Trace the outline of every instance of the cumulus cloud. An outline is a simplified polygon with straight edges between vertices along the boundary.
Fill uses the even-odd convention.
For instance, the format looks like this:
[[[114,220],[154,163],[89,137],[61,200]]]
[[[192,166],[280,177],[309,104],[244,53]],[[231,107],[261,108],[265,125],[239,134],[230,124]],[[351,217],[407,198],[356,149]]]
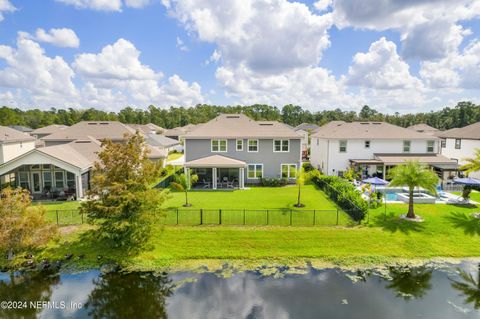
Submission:
[[[43,28],[36,29],[35,35],[31,35],[27,33],[20,33],[20,35],[40,42],[50,43],[50,44],[61,47],[67,47],[78,48],[80,44],[80,41],[76,34],[73,30],[67,28],[63,28],[57,29],[53,28],[46,32]]]
[[[409,65],[401,59],[397,52],[396,44],[383,38],[371,44],[368,53],[357,53],[353,59],[353,64],[349,68],[347,79],[348,84],[364,87],[387,90],[421,88],[422,84],[420,80],[410,74]]]
[[[142,8],[150,4],[151,1],[149,0],[125,0],[125,5],[129,7],[136,8]]]
[[[321,12],[324,11],[325,11],[332,5],[333,1],[334,0],[319,0],[314,3],[315,10],[316,9]]]
[[[6,12],[14,12],[16,9],[11,3],[9,0],[0,0],[0,20],[1,22],[4,18],[3,14]]]
[[[122,7],[122,3],[121,0],[55,0],[61,2],[68,5],[72,5],[80,9],[89,9],[101,11],[121,11]],[[131,1],[134,2],[140,2],[138,1]]]
[[[176,40],[176,45],[179,50],[183,51],[187,51],[189,50],[187,46],[186,46],[184,42],[181,38],[177,37]]]

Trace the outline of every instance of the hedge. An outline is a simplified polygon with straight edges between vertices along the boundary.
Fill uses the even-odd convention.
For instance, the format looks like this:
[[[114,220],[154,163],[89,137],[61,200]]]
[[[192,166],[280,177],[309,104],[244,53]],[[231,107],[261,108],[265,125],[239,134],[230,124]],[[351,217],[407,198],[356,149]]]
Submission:
[[[353,220],[358,221],[362,220],[368,212],[368,203],[361,197],[361,193],[351,183],[344,179],[336,176],[330,176],[320,175],[313,178],[313,182],[320,188],[336,203],[346,212],[348,213]]]

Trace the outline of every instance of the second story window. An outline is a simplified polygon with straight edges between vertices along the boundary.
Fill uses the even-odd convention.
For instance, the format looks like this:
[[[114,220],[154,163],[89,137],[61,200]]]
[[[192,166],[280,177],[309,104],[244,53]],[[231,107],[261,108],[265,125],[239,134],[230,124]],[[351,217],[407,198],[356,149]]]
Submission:
[[[236,142],[236,151],[243,151],[243,139],[237,139]]]
[[[273,141],[274,145],[274,152],[288,152],[289,150],[289,140],[275,140]]]
[[[214,152],[227,152],[227,140],[211,140],[211,151]]]
[[[455,149],[461,149],[461,139],[455,139]]]
[[[446,139],[441,139],[441,148],[446,148]]]
[[[434,151],[434,142],[433,140],[429,140],[428,142],[427,140],[427,153],[433,153]]]
[[[411,141],[407,140],[406,140],[404,141],[403,142],[403,152],[405,153],[409,153],[410,151],[411,145]]]
[[[258,152],[259,148],[259,141],[257,140],[248,140],[248,152]]]
[[[365,140],[364,145],[366,149],[369,149],[370,147],[370,140]]]
[[[347,142],[346,140],[343,140],[339,141],[339,151],[340,153],[344,153],[347,152]]]

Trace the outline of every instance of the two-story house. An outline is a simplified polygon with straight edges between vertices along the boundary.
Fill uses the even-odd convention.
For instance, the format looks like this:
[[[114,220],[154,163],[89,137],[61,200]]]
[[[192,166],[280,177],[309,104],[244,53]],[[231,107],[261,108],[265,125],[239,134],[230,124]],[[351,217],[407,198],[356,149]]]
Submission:
[[[255,121],[242,114],[222,114],[214,119],[193,129],[184,136],[185,158],[185,167],[188,172],[198,174],[200,187],[215,189],[220,188],[243,188],[247,184],[254,184],[259,183],[261,178],[287,178],[293,181],[296,177],[296,173],[301,164],[301,136],[287,125],[274,121]]]
[[[386,177],[390,168],[409,160],[415,160],[431,166],[442,176],[444,172],[455,171],[458,167],[457,162],[439,154],[439,139],[434,136],[382,122],[353,122],[333,121],[316,130],[312,136],[311,147],[311,164],[327,175],[342,175],[350,167],[354,167],[362,173],[362,178],[370,176]]]
[[[478,122],[461,128],[456,128],[437,133],[437,136],[441,138],[441,154],[451,159],[454,159],[458,161],[460,165],[465,164],[465,158],[471,158],[475,156],[475,149],[480,149],[480,122]],[[470,174],[470,177],[476,178],[480,178],[480,172],[475,172]]]

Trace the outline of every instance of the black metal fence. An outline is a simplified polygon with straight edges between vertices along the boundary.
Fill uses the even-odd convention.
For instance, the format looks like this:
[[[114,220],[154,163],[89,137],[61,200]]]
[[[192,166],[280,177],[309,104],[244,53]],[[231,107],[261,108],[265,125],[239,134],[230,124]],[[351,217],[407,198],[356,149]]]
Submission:
[[[46,214],[46,218],[60,226],[75,225],[83,224],[86,220],[86,216],[82,215],[79,210],[49,210]]]

